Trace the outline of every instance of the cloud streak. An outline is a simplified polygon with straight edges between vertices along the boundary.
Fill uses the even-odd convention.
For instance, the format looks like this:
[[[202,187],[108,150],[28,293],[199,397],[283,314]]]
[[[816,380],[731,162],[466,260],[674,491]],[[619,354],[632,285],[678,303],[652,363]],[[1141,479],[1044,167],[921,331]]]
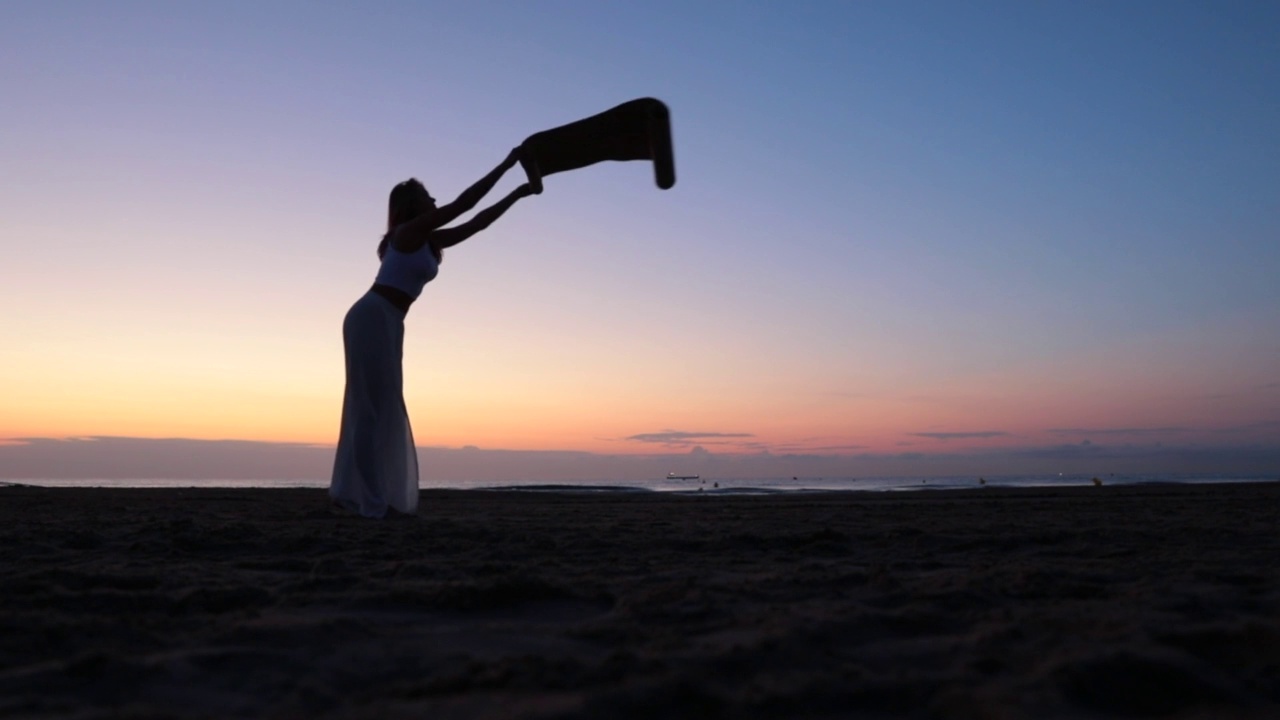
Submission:
[[[983,439],[1008,436],[1009,433],[1002,431],[975,431],[973,432],[926,432],[910,433],[913,436],[945,441],[960,439]]]
[[[668,430],[658,432],[637,434],[623,438],[628,441],[676,446],[684,446],[696,444],[717,444],[720,440],[730,439],[751,438],[756,436],[750,433],[695,432]]]
[[[772,449],[779,452],[829,453],[844,453],[861,450],[866,450],[867,446],[850,444],[848,445],[832,445],[818,446],[796,445],[783,445]]]
[[[1185,434],[1241,435],[1280,429],[1280,421],[1271,420],[1224,427],[1197,427],[1175,426],[1104,428],[1059,428],[1047,429],[1047,433],[1060,436],[1089,437],[1152,437]]]
[[[1162,435],[1190,432],[1190,428],[1172,426],[1168,427],[1144,427],[1122,428],[1056,428],[1047,430],[1048,433],[1056,435],[1089,436],[1139,436]]]

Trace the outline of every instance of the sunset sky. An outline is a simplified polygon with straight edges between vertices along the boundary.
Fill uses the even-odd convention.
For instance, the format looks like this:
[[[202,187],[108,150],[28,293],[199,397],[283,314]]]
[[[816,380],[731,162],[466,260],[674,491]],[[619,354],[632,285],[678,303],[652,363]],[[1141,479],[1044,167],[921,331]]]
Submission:
[[[537,470],[539,458],[598,458],[588,475],[632,455],[721,455],[742,475],[787,473],[779,458],[804,458],[830,473],[1100,472],[1124,459],[1126,472],[1280,472],[1280,2],[413,2],[255,2],[11,2],[0,11],[0,479],[61,474],[58,448],[104,448],[84,472],[126,472],[175,439],[326,452],[336,441],[343,386],[342,315],[372,282],[389,187],[413,175],[445,202],[488,171],[527,135],[648,95],[671,108],[678,184],[658,191],[648,162],[609,163],[547,178],[545,194],[522,201],[491,229],[453,249],[406,319],[405,393],[419,446],[455,457],[477,447],[472,465],[423,466],[423,484],[464,476],[575,475],[575,469]],[[226,453],[165,472],[227,476]],[[524,181],[517,167],[488,200]]]

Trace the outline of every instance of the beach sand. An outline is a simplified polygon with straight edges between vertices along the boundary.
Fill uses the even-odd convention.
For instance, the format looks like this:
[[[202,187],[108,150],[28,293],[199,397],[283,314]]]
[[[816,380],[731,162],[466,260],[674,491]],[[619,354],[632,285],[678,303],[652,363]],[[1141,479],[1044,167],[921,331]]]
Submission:
[[[1280,718],[1280,483],[743,496],[424,491],[420,516],[375,522],[332,512],[323,490],[0,488],[0,717],[233,717],[609,718],[810,717],[1066,718],[1086,717]]]

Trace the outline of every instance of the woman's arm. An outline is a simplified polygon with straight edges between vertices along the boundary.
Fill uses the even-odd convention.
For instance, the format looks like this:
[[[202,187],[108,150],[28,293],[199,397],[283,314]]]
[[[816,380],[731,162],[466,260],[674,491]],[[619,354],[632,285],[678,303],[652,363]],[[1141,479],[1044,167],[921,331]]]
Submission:
[[[516,188],[501,200],[476,214],[472,219],[455,227],[438,229],[430,233],[427,241],[438,251],[456,245],[489,226],[515,204],[518,199],[534,194],[530,186],[526,183]]]
[[[476,206],[481,199],[492,189],[503,175],[516,164],[520,155],[520,148],[518,147],[511,151],[506,159],[486,175],[463,192],[452,202],[440,207],[430,214],[430,223],[433,227],[423,229],[429,231],[434,230],[448,224]]]

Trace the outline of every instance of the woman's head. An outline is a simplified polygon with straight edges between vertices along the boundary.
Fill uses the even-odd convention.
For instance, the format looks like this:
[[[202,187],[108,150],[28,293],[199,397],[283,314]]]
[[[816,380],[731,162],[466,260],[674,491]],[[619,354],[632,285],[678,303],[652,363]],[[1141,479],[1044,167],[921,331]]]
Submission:
[[[388,232],[395,227],[424,213],[436,209],[436,203],[422,183],[415,178],[411,178],[394,186],[389,196],[388,207]]]

